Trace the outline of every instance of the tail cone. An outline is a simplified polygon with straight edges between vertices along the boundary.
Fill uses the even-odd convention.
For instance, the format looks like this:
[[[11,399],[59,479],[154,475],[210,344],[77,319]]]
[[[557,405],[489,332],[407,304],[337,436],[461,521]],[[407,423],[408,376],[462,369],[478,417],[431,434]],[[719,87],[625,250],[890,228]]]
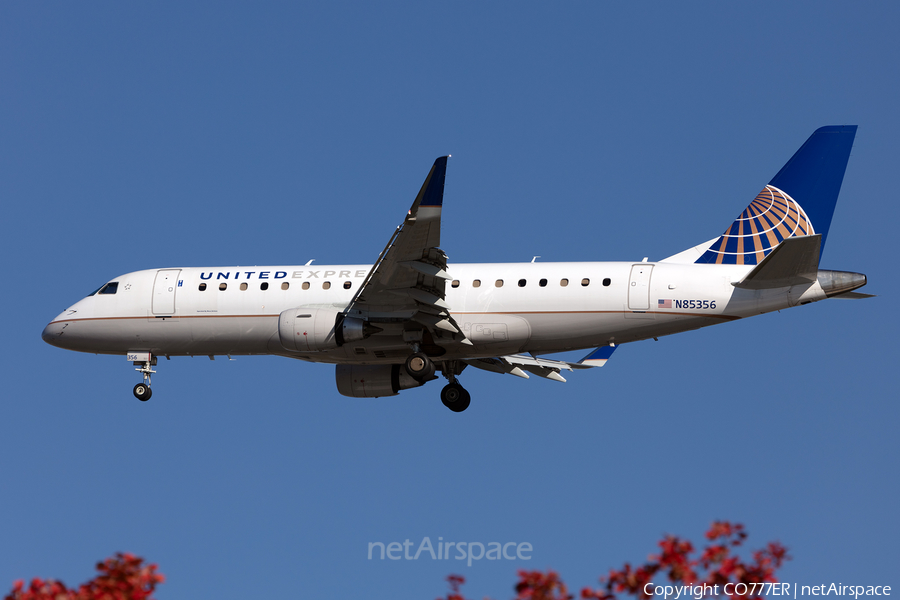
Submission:
[[[819,283],[828,297],[839,295],[856,289],[866,285],[867,279],[865,275],[860,273],[836,271],[824,270],[818,270],[817,279]]]

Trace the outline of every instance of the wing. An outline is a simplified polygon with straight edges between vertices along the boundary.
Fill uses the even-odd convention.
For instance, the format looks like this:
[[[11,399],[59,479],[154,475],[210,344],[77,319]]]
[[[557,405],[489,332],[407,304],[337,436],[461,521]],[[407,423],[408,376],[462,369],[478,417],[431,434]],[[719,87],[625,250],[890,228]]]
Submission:
[[[533,356],[514,355],[492,358],[467,359],[463,361],[469,365],[480,369],[496,373],[509,374],[528,379],[529,375],[524,372],[527,371],[540,377],[562,382],[567,381],[560,374],[561,369],[571,371],[582,369],[604,366],[618,346],[603,346],[593,351],[577,363],[544,359]]]
[[[452,279],[447,273],[447,256],[440,248],[441,213],[447,161],[447,156],[436,159],[406,217],[391,237],[346,310],[346,314],[364,315],[372,322],[392,322],[415,321],[444,341],[468,343],[450,315],[445,299],[446,280]]]

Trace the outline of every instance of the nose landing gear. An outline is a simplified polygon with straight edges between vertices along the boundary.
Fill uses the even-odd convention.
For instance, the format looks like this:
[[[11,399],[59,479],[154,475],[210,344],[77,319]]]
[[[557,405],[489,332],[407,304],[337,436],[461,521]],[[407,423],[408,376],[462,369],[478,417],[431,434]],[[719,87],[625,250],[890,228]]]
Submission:
[[[140,358],[146,357],[146,360],[137,360],[132,362],[135,366],[135,370],[141,373],[143,377],[143,382],[135,385],[133,389],[133,394],[138,400],[145,401],[149,400],[152,395],[152,391],[150,387],[151,383],[151,374],[156,372],[151,368],[157,364],[157,358],[148,353]]]
[[[136,398],[142,401],[148,401],[152,395],[152,391],[148,384],[143,383],[139,383],[134,386],[133,392]]]

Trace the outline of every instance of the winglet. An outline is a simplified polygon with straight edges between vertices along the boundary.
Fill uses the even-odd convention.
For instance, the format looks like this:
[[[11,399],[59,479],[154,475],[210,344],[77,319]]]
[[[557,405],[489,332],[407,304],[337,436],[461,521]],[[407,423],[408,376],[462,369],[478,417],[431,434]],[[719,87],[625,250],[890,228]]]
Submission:
[[[442,203],[446,171],[448,155],[436,159],[432,168],[425,180],[420,190],[413,205],[413,211],[419,206],[436,206],[440,207]]]
[[[601,346],[582,359],[578,364],[595,367],[600,367],[604,366],[618,346],[619,345],[612,345],[610,346]]]

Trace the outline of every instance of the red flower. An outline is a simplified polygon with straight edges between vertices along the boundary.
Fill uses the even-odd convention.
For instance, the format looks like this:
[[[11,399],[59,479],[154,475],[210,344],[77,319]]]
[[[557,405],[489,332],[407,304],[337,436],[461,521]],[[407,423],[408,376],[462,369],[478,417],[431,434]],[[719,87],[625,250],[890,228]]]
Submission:
[[[29,588],[25,589],[23,580],[14,581],[13,590],[3,600],[153,600],[152,595],[156,585],[164,581],[164,576],[158,572],[155,564],[144,565],[142,559],[131,554],[118,553],[95,566],[99,574],[93,579],[81,585],[77,590],[68,588],[61,582],[50,580],[33,579]]]

